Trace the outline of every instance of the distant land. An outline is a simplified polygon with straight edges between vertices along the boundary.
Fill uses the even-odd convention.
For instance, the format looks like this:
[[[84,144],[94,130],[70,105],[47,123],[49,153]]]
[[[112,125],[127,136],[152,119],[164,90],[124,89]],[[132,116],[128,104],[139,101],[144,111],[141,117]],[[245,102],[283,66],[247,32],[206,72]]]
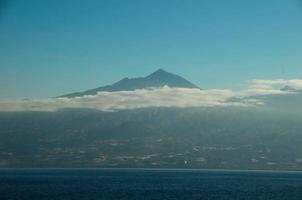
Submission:
[[[83,108],[63,109],[51,112],[41,111],[0,112],[0,167],[4,168],[19,167],[68,167],[73,168],[84,167],[120,167],[189,168],[212,169],[250,169],[273,170],[302,170],[302,92],[291,87],[287,86],[280,90],[291,92],[286,94],[262,95],[252,98],[261,100],[265,104],[261,106],[223,107],[187,107],[182,108],[170,107],[153,107],[134,109],[127,109],[111,112]],[[141,78],[124,79],[111,85],[81,92],[61,96],[71,98],[87,95],[93,95],[100,91],[123,91],[166,86],[199,89],[199,87],[179,76],[160,69],[145,77]]]
[[[125,91],[154,87],[161,87],[165,86],[183,88],[199,88],[199,87],[180,76],[175,74],[169,73],[162,69],[158,69],[158,70],[149,75],[145,77],[135,78],[124,78],[121,80],[111,85],[104,86],[82,92],[77,92],[60,96],[61,97],[69,97],[67,98],[89,95],[94,95],[98,93],[96,92],[106,91],[110,92],[115,91]]]

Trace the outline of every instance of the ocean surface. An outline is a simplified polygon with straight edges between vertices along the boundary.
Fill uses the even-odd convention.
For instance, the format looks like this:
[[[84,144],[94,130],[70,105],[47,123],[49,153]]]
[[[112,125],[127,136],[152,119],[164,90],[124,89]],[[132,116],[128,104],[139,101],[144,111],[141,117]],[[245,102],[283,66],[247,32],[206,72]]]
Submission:
[[[85,200],[87,199],[92,200],[96,199],[101,200],[122,200],[126,199],[145,200],[177,200],[181,199],[196,200],[204,200],[213,199],[226,200],[249,199],[254,200],[261,199],[266,200],[271,199],[275,200],[286,199],[302,199],[302,173],[296,172],[243,171],[194,170],[126,169],[20,169],[2,169],[0,172],[0,200],[13,200],[17,199],[26,200],[41,200],[45,199],[58,200]]]

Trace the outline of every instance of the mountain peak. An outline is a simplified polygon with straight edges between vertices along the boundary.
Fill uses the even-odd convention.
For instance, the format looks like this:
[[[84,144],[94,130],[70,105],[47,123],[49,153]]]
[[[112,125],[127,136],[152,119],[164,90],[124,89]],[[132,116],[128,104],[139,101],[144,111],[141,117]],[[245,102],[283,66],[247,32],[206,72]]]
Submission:
[[[160,68],[158,69],[154,72],[152,73],[169,73],[161,68]]]
[[[166,71],[162,69],[159,69],[157,70],[151,74],[149,76],[145,77],[145,81],[149,83],[152,87],[158,87],[167,86],[171,87],[188,88],[200,88],[180,76]]]
[[[106,91],[110,92],[117,91],[129,91],[139,89],[143,89],[153,87],[161,87],[165,86],[183,88],[200,88],[182,77],[178,75],[168,72],[162,69],[159,69],[145,77],[135,78],[124,78],[117,82],[111,85],[104,86],[82,92],[73,93],[61,96],[62,97],[75,97],[87,95],[94,95],[101,91]]]
[[[168,76],[175,76],[175,74],[173,74],[162,69],[159,69],[157,70],[145,78],[164,78]]]

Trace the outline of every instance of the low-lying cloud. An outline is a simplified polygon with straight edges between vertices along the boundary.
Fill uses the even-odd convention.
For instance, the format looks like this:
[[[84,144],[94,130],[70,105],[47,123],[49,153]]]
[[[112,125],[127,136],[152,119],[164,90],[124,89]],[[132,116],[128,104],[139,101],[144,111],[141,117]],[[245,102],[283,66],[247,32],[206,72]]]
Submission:
[[[254,86],[275,87],[273,86],[289,86],[298,89],[302,89],[302,80],[300,79],[293,79],[287,80],[289,79],[279,79],[267,80],[255,79],[249,82]]]
[[[281,90],[283,87],[288,86],[294,89],[302,89],[302,80],[298,79],[293,79],[289,80],[283,79],[275,79],[271,80],[259,79],[255,79],[251,81],[249,81],[249,85],[247,89],[246,89],[241,93],[245,96],[252,96],[265,95],[284,94],[293,93],[290,91],[285,91]]]
[[[261,95],[282,94],[287,94],[291,92],[281,91],[280,88],[275,88],[276,85],[288,85],[297,88],[302,88],[302,80],[290,80],[278,79],[276,80],[256,80],[250,81],[250,84],[247,89],[240,91],[235,91],[224,89],[221,90],[217,89],[206,90],[182,88],[171,88],[166,86],[159,88],[140,89],[132,91],[100,92],[95,95],[89,95],[81,97],[67,98],[32,99],[14,100],[0,100],[0,111],[55,111],[66,108],[85,108],[96,109],[102,111],[114,111],[128,109],[133,109],[151,107],[178,107],[182,108],[187,107],[214,107],[237,106],[258,106],[264,104],[261,101],[252,97]],[[241,98],[243,97],[251,97],[249,98]]]
[[[84,97],[66,98],[38,99],[32,100],[9,100],[0,102],[0,110],[5,111],[24,111],[28,110],[35,111],[54,111],[65,108],[89,108],[104,111],[111,111],[127,109],[132,109],[150,107],[203,107],[226,106],[245,106],[256,103],[246,102],[233,102],[228,100],[236,94],[230,90],[205,90],[195,89],[179,88],[161,87],[163,88],[142,89],[131,91],[105,92],[100,92],[96,95],[82,96]]]
[[[292,87],[296,89],[302,89],[302,80],[298,79],[289,79],[291,80],[285,79],[279,79],[267,80],[259,79],[255,79],[251,81],[250,82],[250,83],[252,87],[265,88],[272,88],[270,89],[281,87],[287,86]]]

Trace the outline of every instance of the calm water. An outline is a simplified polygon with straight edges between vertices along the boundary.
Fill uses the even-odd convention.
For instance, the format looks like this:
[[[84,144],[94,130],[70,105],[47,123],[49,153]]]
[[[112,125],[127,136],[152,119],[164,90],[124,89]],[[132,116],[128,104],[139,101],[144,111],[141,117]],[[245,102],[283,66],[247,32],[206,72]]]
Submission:
[[[283,199],[302,199],[302,173],[268,172],[227,171],[172,170],[132,170],[122,169],[118,170],[114,169],[95,169],[83,170],[79,169],[65,170],[35,169],[37,170],[0,170],[0,199],[3,200],[15,199],[30,200],[52,199],[56,200],[75,199],[104,199],[108,200],[115,199],[142,199],[146,200],[157,199],[161,200],[168,199],[174,200],[183,199],[228,199],[232,200],[241,199],[272,199],[276,200]]]

